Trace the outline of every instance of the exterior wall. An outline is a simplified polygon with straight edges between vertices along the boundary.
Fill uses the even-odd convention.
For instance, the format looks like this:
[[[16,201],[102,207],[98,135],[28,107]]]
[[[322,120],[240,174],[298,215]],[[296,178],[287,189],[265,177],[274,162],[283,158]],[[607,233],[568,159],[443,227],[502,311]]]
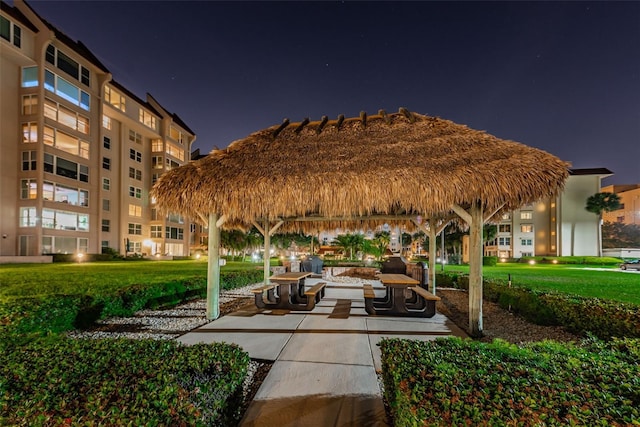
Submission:
[[[189,161],[190,149],[195,136],[176,116],[168,112],[148,94],[146,102],[113,81],[111,75],[86,48],[48,26],[22,0],[16,0],[13,8],[2,2],[2,17],[20,27],[20,47],[0,36],[0,112],[2,119],[0,137],[0,256],[34,256],[48,253],[101,252],[103,246],[110,246],[125,255],[127,238],[134,249],[129,252],[189,255],[189,228],[187,218],[161,218],[152,220],[153,205],[149,195],[155,176]],[[119,91],[126,103],[126,111],[120,111],[108,102],[103,102],[106,87]],[[37,82],[26,86],[22,83],[23,67],[36,67]],[[170,132],[173,128],[185,137],[178,141],[172,140]],[[151,236],[151,224],[160,226],[157,239]],[[103,115],[111,118],[111,129],[104,128]],[[154,156],[161,158],[160,166],[153,169],[152,160]],[[152,152],[152,141],[160,141],[157,154]],[[129,138],[130,130],[141,136],[138,140]],[[139,224],[140,228],[131,233],[130,224]],[[131,149],[140,156],[130,157]],[[24,132],[24,124],[29,124],[28,132]],[[75,100],[69,93],[78,93]]]
[[[618,222],[626,224],[631,224],[640,225],[640,184],[635,184],[633,185],[612,185],[601,188],[600,192],[608,192],[617,194],[619,196],[622,207],[618,210],[610,212],[603,212],[603,221],[610,222]]]
[[[600,191],[601,176],[595,175],[569,176],[564,190],[558,200],[559,209],[558,220],[560,225],[558,230],[560,250],[558,256],[598,256],[598,217],[585,209],[587,198]]]

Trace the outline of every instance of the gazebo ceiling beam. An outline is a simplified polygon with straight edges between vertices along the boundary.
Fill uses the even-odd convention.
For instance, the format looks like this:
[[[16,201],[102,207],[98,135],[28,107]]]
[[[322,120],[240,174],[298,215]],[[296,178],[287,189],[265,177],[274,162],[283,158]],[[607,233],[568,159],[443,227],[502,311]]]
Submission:
[[[398,220],[402,221],[405,220],[415,220],[418,215],[364,215],[362,216],[351,216],[329,217],[311,216],[289,217],[283,217],[279,219],[285,222],[321,222],[344,221],[354,221],[377,220],[387,220],[391,221]]]

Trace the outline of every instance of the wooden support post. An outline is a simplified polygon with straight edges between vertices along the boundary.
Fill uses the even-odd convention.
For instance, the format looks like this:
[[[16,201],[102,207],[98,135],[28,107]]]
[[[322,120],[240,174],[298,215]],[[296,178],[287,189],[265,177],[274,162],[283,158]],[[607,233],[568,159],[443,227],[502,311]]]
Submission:
[[[483,208],[477,201],[470,209],[471,218],[470,231],[470,252],[469,275],[469,331],[471,336],[477,338],[481,337],[483,328],[482,319],[482,299],[483,295],[482,270],[482,254],[483,232]]]
[[[269,285],[270,269],[270,241],[271,233],[269,227],[269,220],[265,218],[263,226],[264,247],[263,264],[263,279],[265,285]]]
[[[214,213],[209,214],[208,237],[208,259],[207,282],[207,293],[206,316],[208,320],[216,320],[219,316],[220,273],[220,258],[219,254],[220,240],[220,230],[218,224],[218,216]]]
[[[430,286],[434,295],[436,294],[436,240],[437,236],[436,231],[435,220],[431,222],[430,220],[428,233],[429,237],[429,268],[430,282]]]

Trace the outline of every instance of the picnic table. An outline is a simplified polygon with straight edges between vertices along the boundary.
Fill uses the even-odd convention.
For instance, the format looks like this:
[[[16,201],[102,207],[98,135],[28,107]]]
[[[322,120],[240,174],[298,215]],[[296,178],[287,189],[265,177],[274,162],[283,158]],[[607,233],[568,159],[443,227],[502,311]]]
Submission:
[[[311,272],[288,272],[276,275],[270,278],[270,284],[252,290],[255,296],[255,303],[258,308],[275,309],[302,310],[308,311],[313,309],[315,305],[324,295],[326,283],[322,281],[308,289],[305,288],[305,279],[314,273]]]
[[[386,289],[386,293],[384,297],[376,297],[372,285],[365,285],[364,289],[365,305],[365,309],[369,315],[387,315],[409,317],[433,317],[435,314],[435,304],[440,298],[430,293],[420,286],[420,282],[403,274],[396,274],[384,273],[377,276]],[[411,296],[407,299],[406,290],[411,291]]]

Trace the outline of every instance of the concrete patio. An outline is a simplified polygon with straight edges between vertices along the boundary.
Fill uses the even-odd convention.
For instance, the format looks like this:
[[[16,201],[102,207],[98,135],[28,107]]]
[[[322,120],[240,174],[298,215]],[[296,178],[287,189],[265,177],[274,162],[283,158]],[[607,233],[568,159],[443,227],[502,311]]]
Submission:
[[[440,313],[431,318],[399,318],[367,315],[365,311],[362,284],[345,282],[323,279],[307,279],[307,286],[322,280],[327,282],[326,295],[311,312],[249,309],[232,313],[181,336],[178,341],[187,344],[218,342],[237,343],[254,359],[273,361],[273,365],[241,422],[240,426],[388,426],[377,374],[381,369],[381,353],[377,344],[381,339],[390,337],[423,340],[431,340],[445,336],[467,336],[464,332]],[[381,296],[386,292],[378,281],[363,281],[374,285],[375,292]]]

